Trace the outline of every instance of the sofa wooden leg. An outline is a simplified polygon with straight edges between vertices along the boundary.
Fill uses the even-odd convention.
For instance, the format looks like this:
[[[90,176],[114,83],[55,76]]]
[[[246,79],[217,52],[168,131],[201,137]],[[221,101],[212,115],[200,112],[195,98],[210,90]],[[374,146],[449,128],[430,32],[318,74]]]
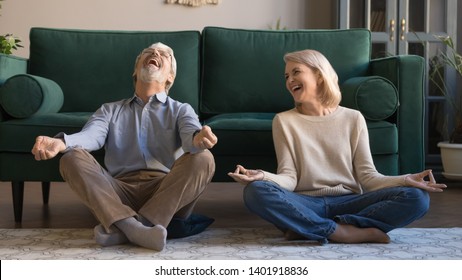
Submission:
[[[42,194],[43,204],[46,205],[48,204],[49,200],[50,186],[50,182],[42,182]]]
[[[12,190],[13,202],[14,214],[15,222],[20,223],[22,220],[23,201],[24,193],[24,181],[13,181],[12,184]]]

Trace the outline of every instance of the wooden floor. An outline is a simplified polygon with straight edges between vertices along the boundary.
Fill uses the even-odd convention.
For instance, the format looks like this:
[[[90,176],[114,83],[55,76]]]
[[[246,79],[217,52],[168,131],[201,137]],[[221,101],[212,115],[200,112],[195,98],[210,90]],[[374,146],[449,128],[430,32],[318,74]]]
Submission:
[[[0,182],[0,228],[92,228],[98,223],[91,213],[77,198],[66,183],[52,183],[51,188],[49,205],[42,205],[40,183],[25,183],[25,190],[23,216],[22,223],[14,223],[11,188],[10,182]],[[196,212],[216,219],[211,227],[257,227],[269,224],[248,211],[242,201],[242,186],[236,183],[211,183],[205,193],[201,198],[196,207]],[[449,187],[442,193],[432,193],[430,211],[421,219],[413,223],[408,227],[462,227],[462,182],[446,182]]]

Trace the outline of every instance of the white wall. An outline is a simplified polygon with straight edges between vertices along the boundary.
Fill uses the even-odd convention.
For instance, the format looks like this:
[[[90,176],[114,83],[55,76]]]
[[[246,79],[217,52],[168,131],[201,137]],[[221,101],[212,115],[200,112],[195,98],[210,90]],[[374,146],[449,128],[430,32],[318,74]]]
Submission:
[[[220,0],[219,5],[207,5],[200,7],[189,7],[176,4],[165,4],[165,0],[26,0],[3,0],[0,21],[0,34],[12,33],[23,41],[25,47],[13,53],[18,56],[28,57],[28,35],[31,27],[42,27],[88,29],[129,30],[152,30],[163,31],[188,30],[201,30],[206,26],[218,26],[234,28],[267,29],[271,26],[275,26],[277,19],[281,17],[281,24],[287,28],[296,29],[305,27],[305,0],[284,1],[280,0]]]

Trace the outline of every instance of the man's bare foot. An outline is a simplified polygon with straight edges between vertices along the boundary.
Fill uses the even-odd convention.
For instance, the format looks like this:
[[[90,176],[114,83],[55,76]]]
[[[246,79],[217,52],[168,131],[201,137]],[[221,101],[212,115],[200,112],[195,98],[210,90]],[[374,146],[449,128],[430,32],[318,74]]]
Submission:
[[[387,234],[380,230],[376,228],[359,228],[355,226],[346,224],[337,224],[337,229],[327,238],[331,241],[338,243],[390,243],[390,238]]]

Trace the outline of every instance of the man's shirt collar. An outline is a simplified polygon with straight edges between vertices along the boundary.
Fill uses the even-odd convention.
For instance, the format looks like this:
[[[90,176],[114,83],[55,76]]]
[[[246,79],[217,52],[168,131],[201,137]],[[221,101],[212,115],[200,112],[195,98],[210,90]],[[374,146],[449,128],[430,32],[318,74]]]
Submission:
[[[149,102],[150,104],[153,100],[154,97],[158,102],[165,103],[167,99],[168,96],[167,96],[166,92],[160,92],[150,97]],[[138,97],[136,93],[135,93],[133,97],[128,100],[129,104],[130,103],[134,101],[141,102],[142,104],[142,100]]]

